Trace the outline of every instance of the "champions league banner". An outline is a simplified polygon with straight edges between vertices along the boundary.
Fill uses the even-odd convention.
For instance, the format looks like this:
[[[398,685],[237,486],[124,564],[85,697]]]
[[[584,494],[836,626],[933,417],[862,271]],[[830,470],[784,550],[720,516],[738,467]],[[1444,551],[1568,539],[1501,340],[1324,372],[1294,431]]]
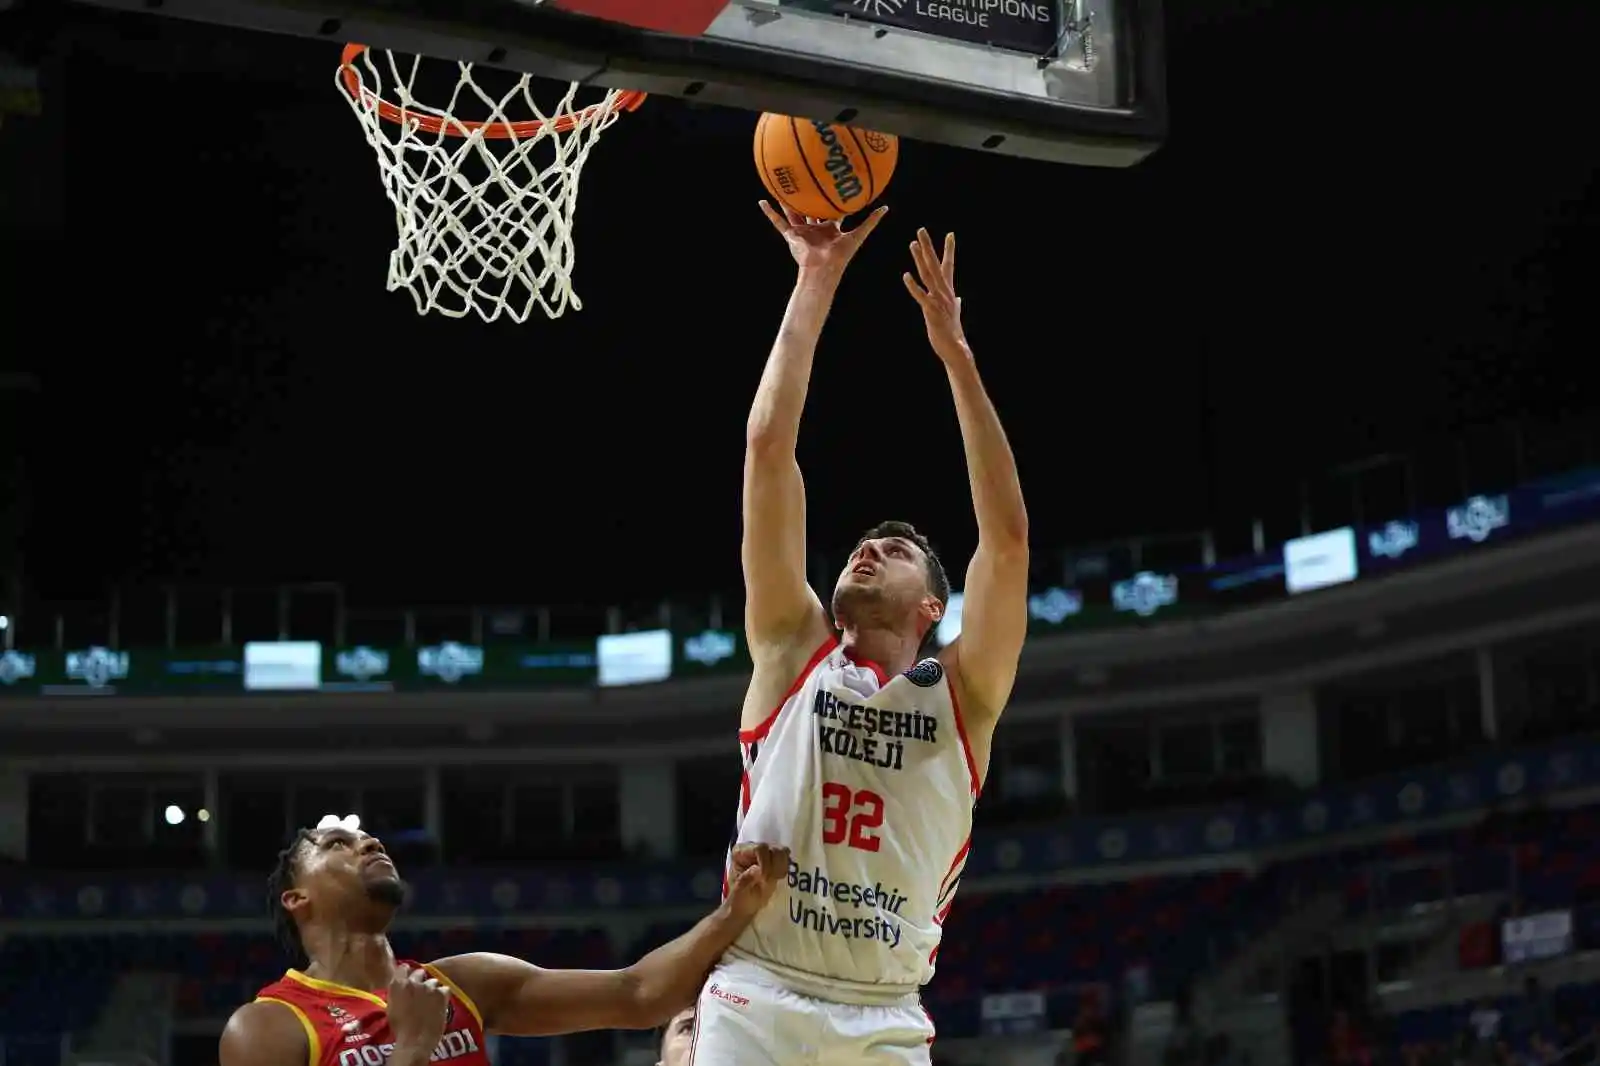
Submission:
[[[861,18],[944,37],[1042,56],[1054,52],[1060,36],[1061,13],[1059,0],[826,0],[828,10],[843,16]]]

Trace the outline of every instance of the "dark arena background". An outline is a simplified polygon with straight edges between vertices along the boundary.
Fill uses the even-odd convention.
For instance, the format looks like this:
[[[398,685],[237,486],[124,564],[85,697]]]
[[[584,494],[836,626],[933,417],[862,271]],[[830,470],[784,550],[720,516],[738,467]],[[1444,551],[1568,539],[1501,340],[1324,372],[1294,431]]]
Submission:
[[[949,391],[899,279],[916,226],[959,232],[967,332],[1022,467],[1035,569],[1021,678],[998,734],[968,867],[925,1000],[940,1030],[934,1060],[952,1066],[1447,1066],[1577,1066],[1600,1058],[1600,423],[1588,377],[1600,344],[1591,277],[1600,252],[1591,14],[1583,6],[1202,0],[1165,10],[1169,131],[1159,150],[1126,170],[1067,166],[906,140],[882,225],[850,269],[817,358],[799,457],[808,477],[813,583],[826,591],[859,532],[885,517],[914,521],[951,560],[966,560],[976,538]],[[352,813],[385,840],[414,888],[394,940],[413,959],[489,949],[554,967],[620,966],[677,933],[714,903],[740,779],[735,723],[747,673],[738,560],[743,422],[790,287],[793,263],[758,211],[749,112],[655,96],[606,133],[584,173],[576,236],[583,311],[519,325],[424,317],[383,283],[394,223],[367,146],[334,86],[337,45],[43,0],[0,3],[0,656],[0,1066],[211,1066],[226,1017],[290,964],[271,939],[264,878],[293,828]],[[496,1040],[496,1066],[646,1066],[658,1060],[654,1034]]]

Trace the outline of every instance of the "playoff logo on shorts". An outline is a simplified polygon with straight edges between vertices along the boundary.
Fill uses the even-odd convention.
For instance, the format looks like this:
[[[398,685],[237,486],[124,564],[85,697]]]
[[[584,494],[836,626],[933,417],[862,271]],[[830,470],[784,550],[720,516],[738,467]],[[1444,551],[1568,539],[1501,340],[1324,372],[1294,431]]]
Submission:
[[[707,988],[707,994],[742,1010],[750,1004],[748,998],[728,990],[713,982]]]

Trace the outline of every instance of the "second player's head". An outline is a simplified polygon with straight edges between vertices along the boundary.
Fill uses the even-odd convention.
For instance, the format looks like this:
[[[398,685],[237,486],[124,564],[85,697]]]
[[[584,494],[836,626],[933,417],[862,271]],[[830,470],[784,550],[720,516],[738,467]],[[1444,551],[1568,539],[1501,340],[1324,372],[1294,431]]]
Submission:
[[[304,932],[314,925],[347,933],[377,933],[386,929],[396,910],[404,902],[406,891],[397,869],[376,837],[344,824],[339,823],[301,831],[280,856],[269,881],[269,897],[279,938],[296,957],[306,956]]]
[[[696,1007],[692,1005],[675,1015],[664,1028],[660,1045],[658,1066],[688,1066],[693,1045],[694,1028],[696,1019]]]
[[[879,524],[866,532],[847,560],[832,596],[832,612],[840,628],[879,628],[914,634],[923,647],[944,613],[950,595],[949,581],[941,562],[926,538],[908,523],[891,521]]]

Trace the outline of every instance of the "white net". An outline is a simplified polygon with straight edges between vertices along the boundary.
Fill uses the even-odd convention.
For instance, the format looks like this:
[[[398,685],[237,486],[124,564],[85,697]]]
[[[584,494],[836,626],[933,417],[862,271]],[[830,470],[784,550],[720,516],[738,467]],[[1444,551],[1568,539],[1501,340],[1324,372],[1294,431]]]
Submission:
[[[550,319],[583,306],[571,283],[575,264],[574,219],[582,167],[602,132],[644,95],[611,89],[600,102],[583,108],[575,104],[580,85],[572,84],[554,107],[540,107],[531,77],[492,71],[512,84],[503,91],[488,92],[474,76],[473,63],[448,63],[351,46],[339,70],[338,83],[376,153],[383,185],[395,212],[398,240],[389,260],[388,289],[410,291],[420,314],[435,312],[458,319],[474,314],[491,323],[503,315],[521,324],[539,307]],[[414,96],[420,71],[454,66],[455,84],[444,104],[429,104]]]

